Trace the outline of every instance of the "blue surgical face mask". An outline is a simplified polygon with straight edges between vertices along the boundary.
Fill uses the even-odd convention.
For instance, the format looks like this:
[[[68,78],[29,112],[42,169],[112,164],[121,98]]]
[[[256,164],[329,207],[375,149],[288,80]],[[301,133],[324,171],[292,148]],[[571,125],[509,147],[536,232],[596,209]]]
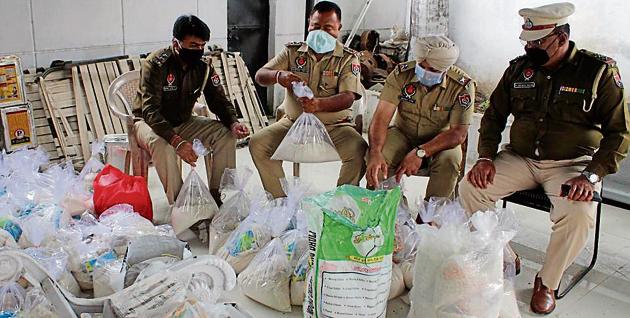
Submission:
[[[431,87],[441,83],[444,72],[432,72],[424,69],[420,64],[416,64],[415,69],[415,73],[417,78],[423,86]]]
[[[315,52],[321,54],[333,51],[335,49],[337,40],[333,36],[326,32],[321,30],[314,30],[309,32],[306,40],[307,45]]]

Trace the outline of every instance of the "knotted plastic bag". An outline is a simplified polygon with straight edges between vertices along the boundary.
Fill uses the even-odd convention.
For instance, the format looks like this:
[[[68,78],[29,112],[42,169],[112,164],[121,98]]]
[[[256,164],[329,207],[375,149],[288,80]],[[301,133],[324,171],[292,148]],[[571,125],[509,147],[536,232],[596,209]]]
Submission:
[[[290,289],[289,283],[293,269],[282,239],[277,237],[269,243],[252,261],[248,267],[238,276],[238,285],[241,287],[244,294],[262,304],[282,312],[291,312]]]
[[[306,288],[307,275],[310,269],[308,260],[309,256],[308,252],[305,252],[299,259],[295,267],[291,276],[290,287],[290,294],[291,304],[294,305],[300,306],[304,303]]]
[[[91,145],[91,156],[84,166],[79,175],[80,180],[83,181],[83,185],[87,191],[93,192],[93,182],[97,175],[105,166],[101,158],[105,151],[105,146],[103,142],[98,141],[94,141]]]
[[[298,117],[293,124],[271,158],[273,160],[278,160],[289,161],[299,163],[317,163],[335,161],[341,160],[324,124],[313,114],[304,112]],[[302,83],[294,82],[293,84],[295,96],[302,97],[309,97],[312,92],[308,95],[309,88]]]
[[[222,247],[218,250],[216,255],[229,263],[237,274],[243,271],[260,250],[272,239],[272,230],[269,224],[269,219],[266,215],[265,211],[251,211],[250,215],[233,231]]]
[[[172,209],[172,224],[176,234],[180,236],[189,228],[200,221],[205,220],[210,220],[219,209],[208,188],[199,175],[194,169],[191,169],[176,200]],[[193,142],[193,148],[198,157],[202,157],[210,153],[197,138]]]
[[[146,179],[140,176],[128,176],[118,169],[108,164],[103,169],[97,176],[94,182],[94,211],[99,215],[111,207],[120,204],[129,204],[133,206],[133,210],[137,212],[145,218],[152,222],[153,217],[153,213],[151,200]]]
[[[411,293],[411,312],[409,317],[498,317],[504,297],[503,250],[507,243],[516,233],[515,220],[512,212],[505,210],[474,213],[469,222],[462,223],[458,216],[458,206],[454,204],[444,207],[443,215],[452,215],[445,219],[440,229],[425,225],[418,226],[421,237],[415,267],[414,286]],[[448,214],[445,210],[455,210],[456,213]]]
[[[243,168],[233,169],[226,168],[221,179],[220,189],[222,196],[226,197],[223,204],[212,220],[209,229],[209,250],[210,254],[216,253],[217,249],[222,246],[229,235],[238,225],[241,221],[245,219],[249,213],[251,199],[246,190],[247,183],[253,173],[251,169],[244,167]]]

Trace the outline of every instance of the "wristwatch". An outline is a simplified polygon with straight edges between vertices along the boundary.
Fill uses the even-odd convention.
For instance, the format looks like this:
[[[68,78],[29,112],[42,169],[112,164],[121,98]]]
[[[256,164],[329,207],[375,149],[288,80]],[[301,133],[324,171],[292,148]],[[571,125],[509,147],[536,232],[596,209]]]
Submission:
[[[586,177],[588,181],[592,184],[595,184],[601,180],[600,176],[597,175],[597,174],[584,170],[581,174]]]
[[[424,158],[426,156],[426,152],[425,150],[420,147],[422,146],[418,146],[416,151],[416,155],[420,158]]]

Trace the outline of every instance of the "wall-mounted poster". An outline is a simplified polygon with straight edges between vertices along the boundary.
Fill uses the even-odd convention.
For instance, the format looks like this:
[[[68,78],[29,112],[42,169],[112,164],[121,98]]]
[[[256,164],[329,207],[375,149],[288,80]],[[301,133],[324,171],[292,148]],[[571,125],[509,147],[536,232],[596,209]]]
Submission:
[[[0,58],[0,107],[4,107],[26,103],[23,87],[22,75],[22,71],[19,58],[15,56],[5,56]]]

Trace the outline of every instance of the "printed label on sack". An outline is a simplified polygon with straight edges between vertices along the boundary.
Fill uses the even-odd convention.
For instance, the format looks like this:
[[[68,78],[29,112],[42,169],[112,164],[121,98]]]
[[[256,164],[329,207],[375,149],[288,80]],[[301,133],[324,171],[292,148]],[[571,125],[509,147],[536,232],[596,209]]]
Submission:
[[[320,291],[321,313],[321,317],[383,317],[385,313],[389,291],[391,276],[391,266],[386,267],[382,266],[371,268],[368,266],[358,266],[349,262],[324,262],[323,268],[336,269],[331,271],[326,270],[322,271]]]

